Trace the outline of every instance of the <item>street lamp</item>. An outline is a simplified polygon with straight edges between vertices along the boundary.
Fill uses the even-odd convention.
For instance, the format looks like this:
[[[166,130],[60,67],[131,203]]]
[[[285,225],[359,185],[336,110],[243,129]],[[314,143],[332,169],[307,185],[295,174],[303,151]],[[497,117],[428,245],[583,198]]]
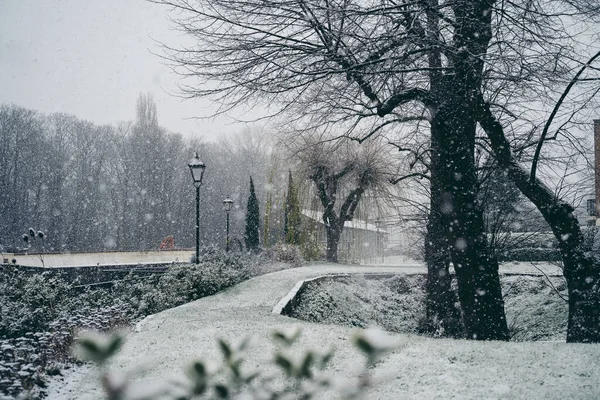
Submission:
[[[199,262],[199,223],[200,219],[199,204],[199,200],[200,188],[202,181],[204,172],[206,165],[200,160],[197,151],[194,158],[190,161],[188,165],[190,169],[196,190],[196,256],[195,263],[198,264]]]
[[[229,241],[230,219],[230,212],[234,202],[229,196],[223,200],[224,210],[225,208],[226,214],[226,252],[229,252]]]

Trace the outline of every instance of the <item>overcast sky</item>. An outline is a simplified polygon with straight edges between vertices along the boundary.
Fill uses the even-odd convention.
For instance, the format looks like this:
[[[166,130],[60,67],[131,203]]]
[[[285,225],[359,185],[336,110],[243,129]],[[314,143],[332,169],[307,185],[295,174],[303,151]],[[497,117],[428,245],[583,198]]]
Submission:
[[[98,124],[113,124],[119,121],[134,120],[136,100],[140,92],[151,92],[157,104],[159,123],[174,132],[215,138],[218,134],[241,130],[243,126],[223,117],[213,120],[197,120],[188,118],[209,115],[214,106],[206,101],[181,100],[170,93],[176,92],[177,77],[150,51],[160,52],[153,39],[172,44],[182,43],[184,39],[172,27],[166,18],[168,10],[161,6],[138,0],[0,0],[0,103],[12,103],[46,113],[65,112]]]

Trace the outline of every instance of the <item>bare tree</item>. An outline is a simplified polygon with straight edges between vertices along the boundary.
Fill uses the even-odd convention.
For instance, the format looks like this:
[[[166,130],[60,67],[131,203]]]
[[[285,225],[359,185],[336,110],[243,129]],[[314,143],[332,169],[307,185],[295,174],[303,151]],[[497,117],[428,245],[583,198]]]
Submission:
[[[373,142],[362,146],[347,140],[326,140],[323,136],[300,135],[293,141],[287,139],[286,147],[292,158],[298,160],[300,173],[312,182],[315,188],[315,195],[318,199],[323,210],[322,217],[327,236],[326,255],[327,261],[338,262],[338,244],[346,222],[352,221],[362,199],[370,192],[382,198],[382,192],[387,192],[386,188],[391,186],[389,168],[389,151],[384,151],[381,144]]]
[[[181,11],[175,21],[179,27],[197,42],[193,47],[178,49],[166,47],[167,57],[181,74],[190,80],[181,87],[189,97],[208,96],[222,103],[225,111],[241,104],[253,102],[267,103],[274,107],[274,115],[286,111],[291,121],[302,121],[312,128],[327,128],[334,124],[346,124],[346,134],[361,133],[363,127],[371,126],[373,133],[385,128],[395,129],[400,123],[428,119],[431,131],[431,207],[428,243],[449,257],[428,257],[431,319],[447,320],[450,258],[457,273],[464,321],[468,337],[480,339],[507,339],[508,335],[499,282],[497,261],[488,254],[481,210],[476,201],[476,177],[473,157],[476,127],[476,121],[468,105],[471,95],[481,89],[484,60],[469,55],[485,54],[491,38],[490,22],[492,1],[462,1],[443,3],[433,0],[415,2],[373,1],[230,1],[192,2],[184,0],[158,1]],[[358,138],[364,141],[371,133]]]

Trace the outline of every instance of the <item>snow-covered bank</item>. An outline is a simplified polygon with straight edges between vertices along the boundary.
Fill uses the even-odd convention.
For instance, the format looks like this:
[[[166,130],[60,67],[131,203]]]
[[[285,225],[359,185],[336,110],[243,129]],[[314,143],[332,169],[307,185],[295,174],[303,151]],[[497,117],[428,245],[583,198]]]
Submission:
[[[128,333],[128,340],[121,352],[112,363],[112,370],[125,372],[144,366],[144,371],[139,373],[139,379],[152,382],[180,374],[190,360],[197,358],[213,359],[219,355],[215,339],[221,337],[234,342],[246,334],[258,338],[248,355],[248,360],[261,360],[270,345],[265,339],[274,328],[301,326],[303,333],[299,341],[300,346],[321,348],[331,344],[337,348],[331,368],[333,373],[351,378],[354,365],[360,363],[361,356],[350,348],[349,338],[355,329],[342,326],[311,324],[271,313],[272,308],[301,280],[324,274],[377,272],[382,273],[423,273],[423,266],[405,267],[316,265],[281,271],[251,279],[217,294],[157,314],[143,322],[137,332]],[[566,398],[591,399],[600,397],[600,346],[542,342],[534,343],[519,343],[477,342],[426,338],[412,335],[397,335],[404,345],[377,365],[374,374],[385,379],[374,388],[368,398],[393,399],[418,399],[445,398],[478,399],[485,398],[562,399]],[[54,381],[49,390],[49,399],[101,399],[102,395],[97,376],[91,371],[74,378],[67,377],[63,382]]]
[[[426,325],[426,275],[387,275],[379,276],[372,274],[363,275],[345,275],[325,276],[311,280],[304,280],[301,290],[296,284],[298,294],[284,305],[282,314],[309,322],[326,323],[365,328],[377,326],[390,332],[416,334],[422,331]],[[567,288],[564,278],[559,276],[501,275],[500,280],[511,341],[566,341],[568,305],[565,300],[567,296]],[[438,331],[435,336],[462,338],[462,328],[458,322],[454,324],[446,323],[444,327],[450,331]]]

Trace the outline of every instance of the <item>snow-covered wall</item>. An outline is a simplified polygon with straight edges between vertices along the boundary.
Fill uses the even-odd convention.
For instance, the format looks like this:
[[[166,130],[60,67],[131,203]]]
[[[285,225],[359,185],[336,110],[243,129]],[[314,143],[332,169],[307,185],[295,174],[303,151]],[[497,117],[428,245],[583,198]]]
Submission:
[[[193,252],[192,250],[178,250],[174,251],[156,251],[122,252],[82,253],[34,255],[3,253],[3,258],[12,264],[12,260],[16,260],[16,264],[23,266],[69,267],[74,266],[88,266],[130,264],[146,264],[176,262],[189,262]]]

